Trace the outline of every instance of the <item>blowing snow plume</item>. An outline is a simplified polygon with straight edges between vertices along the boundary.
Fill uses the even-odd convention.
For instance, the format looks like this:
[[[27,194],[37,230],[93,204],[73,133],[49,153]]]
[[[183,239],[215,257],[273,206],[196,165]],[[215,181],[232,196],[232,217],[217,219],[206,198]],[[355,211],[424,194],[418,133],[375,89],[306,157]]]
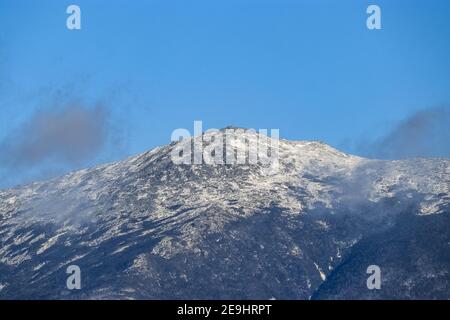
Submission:
[[[366,155],[372,158],[387,159],[402,159],[420,157],[450,157],[450,107],[437,107],[419,111],[415,113],[402,122],[382,138],[364,147],[362,151]]]
[[[0,142],[0,166],[5,172],[6,180],[11,180],[11,175],[21,173],[28,170],[35,170],[51,162],[58,165],[70,168],[81,165],[97,156],[105,145],[110,135],[109,122],[109,113],[101,106],[89,108],[76,103],[71,103],[61,108],[39,111]]]

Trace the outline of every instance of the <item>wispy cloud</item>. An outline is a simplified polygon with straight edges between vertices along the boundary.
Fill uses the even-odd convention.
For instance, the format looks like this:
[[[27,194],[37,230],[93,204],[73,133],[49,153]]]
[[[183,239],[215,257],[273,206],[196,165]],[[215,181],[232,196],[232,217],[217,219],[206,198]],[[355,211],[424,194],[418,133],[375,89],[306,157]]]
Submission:
[[[60,111],[49,111],[36,114],[27,122],[25,123],[4,141],[0,145],[1,154],[1,164],[20,166],[28,166],[38,164],[45,160],[52,159],[67,162],[70,164],[77,164],[95,155],[102,147],[106,139],[107,132],[106,128],[107,112],[100,106],[90,109],[74,104]]]
[[[108,114],[104,108],[99,106],[90,109],[77,104],[72,104],[60,110],[49,110],[37,113],[28,121],[23,124],[10,135],[0,143],[0,164],[4,166],[14,166],[23,167],[37,165],[49,159],[66,162],[70,164],[78,164],[96,155],[101,149],[107,138],[107,124]]]
[[[30,116],[27,120],[7,134],[0,142],[0,169],[1,177],[0,186],[3,188],[21,183],[44,179],[75,169],[85,166],[90,166],[96,163],[106,161],[117,152],[121,152],[124,143],[121,128],[111,113],[111,109],[100,103],[93,105],[84,104],[76,100],[62,102],[58,100],[51,108],[40,109]]]
[[[371,142],[360,143],[359,153],[370,158],[387,159],[401,159],[419,157],[450,157],[450,107],[436,107],[416,112],[400,123],[381,138]]]

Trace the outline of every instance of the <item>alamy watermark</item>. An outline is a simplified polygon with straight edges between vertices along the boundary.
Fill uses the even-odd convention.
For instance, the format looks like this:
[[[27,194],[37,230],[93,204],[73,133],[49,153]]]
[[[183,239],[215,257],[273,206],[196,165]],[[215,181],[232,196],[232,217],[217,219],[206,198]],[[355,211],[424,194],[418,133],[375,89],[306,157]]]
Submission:
[[[367,19],[366,21],[366,25],[369,30],[380,30],[381,28],[381,8],[377,5],[370,5],[367,7],[366,14],[370,14]]]
[[[72,4],[67,7],[66,12],[69,16],[67,17],[66,24],[67,29],[72,30],[81,30],[81,9],[79,5]],[[366,25],[369,30],[381,30],[381,9],[379,5],[372,4],[367,7],[366,12],[369,15],[366,20]]]
[[[371,265],[367,267],[366,273],[371,275],[367,278],[366,284],[368,289],[371,290],[377,289],[377,290],[381,289],[381,270],[379,266],[375,265]]]
[[[66,273],[70,275],[67,279],[66,281],[66,285],[67,289],[72,290],[80,290],[81,288],[81,270],[79,266],[75,265],[71,265],[67,267],[66,272]]]
[[[80,30],[81,28],[81,10],[79,6],[77,5],[72,4],[67,7],[66,12],[66,13],[70,15],[67,17],[66,24],[67,29],[72,30]]]
[[[192,135],[190,131],[182,128],[174,130],[171,136],[172,142],[178,142],[175,146],[171,153],[171,158],[174,164],[179,164],[194,165],[198,164],[219,165],[259,165],[271,171],[278,170],[279,160],[279,129],[270,129],[270,137],[267,129],[261,129],[257,131],[254,129],[246,129],[229,127],[221,130],[217,129],[209,129],[203,132],[203,126],[202,121],[194,121],[194,134]]]

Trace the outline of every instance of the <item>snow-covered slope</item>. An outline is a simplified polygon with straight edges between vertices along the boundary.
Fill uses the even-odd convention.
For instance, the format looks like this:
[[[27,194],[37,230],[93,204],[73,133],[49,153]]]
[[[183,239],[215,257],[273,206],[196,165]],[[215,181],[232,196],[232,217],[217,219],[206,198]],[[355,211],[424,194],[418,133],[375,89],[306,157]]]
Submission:
[[[397,227],[404,215],[409,215],[418,221],[448,215],[450,206],[450,159],[418,159],[399,161],[369,160],[340,152],[321,142],[280,140],[279,145],[279,163],[273,171],[259,164],[227,165],[176,165],[170,157],[177,144],[173,143],[119,162],[71,173],[65,176],[0,192],[0,298],[302,298],[306,299],[318,292],[330,274],[344,262],[358,244],[375,235]],[[82,290],[66,290],[66,267],[72,264],[80,265],[83,276]],[[448,261],[445,270],[432,270],[446,284],[435,295],[448,297]],[[446,232],[447,243],[427,244],[431,247],[450,246]],[[406,290],[411,295],[414,282]],[[408,296],[400,291],[396,297]]]

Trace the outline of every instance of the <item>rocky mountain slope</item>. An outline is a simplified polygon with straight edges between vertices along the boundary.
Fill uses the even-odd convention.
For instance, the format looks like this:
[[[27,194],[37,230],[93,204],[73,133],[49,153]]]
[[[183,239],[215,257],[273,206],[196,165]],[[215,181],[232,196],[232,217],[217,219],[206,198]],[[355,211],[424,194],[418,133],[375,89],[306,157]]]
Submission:
[[[119,162],[79,171],[51,180],[0,191],[0,299],[276,299],[401,299],[405,298],[450,299],[450,223],[450,159],[415,159],[400,161],[369,160],[340,152],[321,142],[280,140],[279,145],[279,165],[270,173],[260,164],[226,165],[180,165],[172,163],[171,154],[180,142],[170,144]],[[82,289],[69,291],[66,287],[66,267],[75,264],[81,268]],[[377,264],[382,270],[381,290],[369,290],[366,286],[366,267]],[[237,149],[243,144],[232,142]]]

